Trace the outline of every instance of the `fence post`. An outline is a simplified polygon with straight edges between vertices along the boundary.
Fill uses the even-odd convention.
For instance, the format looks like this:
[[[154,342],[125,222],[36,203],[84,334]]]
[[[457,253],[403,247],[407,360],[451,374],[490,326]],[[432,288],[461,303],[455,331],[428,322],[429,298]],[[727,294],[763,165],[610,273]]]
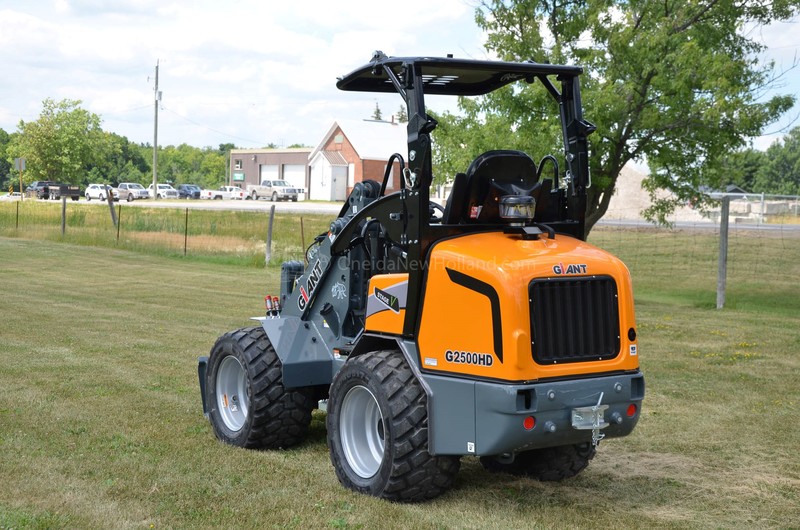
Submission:
[[[121,204],[118,205],[117,222],[117,227],[116,242],[118,245],[120,235],[121,219]]]
[[[722,309],[725,303],[725,299],[727,268],[728,239],[730,197],[726,195],[722,198],[720,222],[720,237],[718,263],[717,295],[716,302],[717,309]]]
[[[109,208],[112,221],[115,228],[118,225],[116,213],[114,209],[113,198],[113,193],[111,189],[106,189],[107,193],[107,201]]]
[[[187,206],[185,214],[185,224],[184,245],[184,256],[186,256],[187,252],[188,229],[188,223],[189,209]]]
[[[271,257],[271,248],[273,228],[274,216],[275,210],[275,206],[276,205],[272,204],[270,210],[270,214],[269,218],[267,238],[266,242],[265,261],[265,265],[269,264]]]
[[[66,220],[66,195],[62,195],[61,197],[62,203],[62,209],[61,228],[61,232],[62,238],[65,234]]]
[[[304,225],[303,218],[301,215],[300,219],[301,245],[301,252],[303,252],[304,260],[305,265],[307,266],[308,264],[306,260],[306,255],[305,250],[306,250],[304,234]]]
[[[15,229],[18,230],[19,224],[19,207],[20,201],[17,201],[16,204],[16,224]]]

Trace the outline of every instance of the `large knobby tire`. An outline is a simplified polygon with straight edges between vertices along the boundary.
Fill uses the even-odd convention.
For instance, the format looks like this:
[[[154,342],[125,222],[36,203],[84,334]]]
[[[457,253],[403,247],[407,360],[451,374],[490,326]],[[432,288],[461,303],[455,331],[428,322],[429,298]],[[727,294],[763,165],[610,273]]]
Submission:
[[[328,443],[331,460],[339,480],[344,486],[352,490],[393,501],[416,502],[435,498],[450,488],[460,467],[460,459],[455,456],[432,456],[428,452],[427,396],[399,351],[379,351],[366,353],[348,360],[335,377],[330,389],[327,420]]]
[[[209,409],[209,417],[215,433],[220,440],[238,447],[272,449],[289,447],[303,441],[311,421],[311,413],[315,406],[312,393],[309,389],[302,388],[288,390],[283,387],[281,362],[261,326],[240,329],[226,334],[217,340],[210,353],[206,377],[207,401]]]
[[[480,461],[484,468],[492,472],[503,472],[519,476],[525,476],[542,481],[558,481],[573,477],[586,468],[596,452],[595,447],[590,443],[579,444],[537,449],[518,453],[513,461],[508,464],[493,457],[481,457]]]

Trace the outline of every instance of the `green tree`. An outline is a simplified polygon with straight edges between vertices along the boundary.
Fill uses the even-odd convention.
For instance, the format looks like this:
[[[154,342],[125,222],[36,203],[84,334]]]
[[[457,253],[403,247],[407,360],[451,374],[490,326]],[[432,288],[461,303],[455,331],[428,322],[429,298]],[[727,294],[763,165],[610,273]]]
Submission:
[[[407,111],[405,105],[401,104],[398,109],[396,117],[397,117],[397,121],[400,123],[407,123],[408,121],[408,116]]]
[[[203,157],[201,162],[199,175],[195,183],[207,188],[215,188],[225,183],[227,164],[227,154],[221,154],[218,152],[208,150],[203,152]]]
[[[218,153],[222,155],[227,156],[230,152],[232,150],[237,148],[235,144],[231,143],[226,143],[222,144],[219,144]]]
[[[725,185],[733,184],[748,192],[756,192],[756,184],[757,176],[767,162],[767,156],[765,152],[751,148],[747,148],[742,150],[731,153],[722,160],[720,164],[720,169],[721,173],[719,180],[723,186],[719,189],[723,189]]]
[[[372,115],[372,119],[378,121],[382,121],[382,114],[381,110],[377,101],[376,100],[375,106],[375,110],[374,110]]]
[[[99,116],[80,107],[81,101],[65,99],[58,102],[48,98],[43,103],[43,109],[37,121],[28,122],[20,121],[17,133],[8,149],[10,157],[25,157],[27,162],[24,177],[27,182],[35,180],[55,180],[76,184],[83,184],[91,167],[105,164],[106,159],[115,153],[116,146],[110,143],[108,137],[101,129],[101,120]]]
[[[794,104],[794,96],[777,96],[762,102],[759,97],[774,77],[774,64],[761,64],[756,57],[763,48],[743,28],[791,18],[798,10],[798,0],[763,1],[759,0],[667,0],[659,3],[646,0],[484,0],[476,12],[477,24],[487,32],[487,48],[504,60],[581,64],[587,73],[581,78],[585,116],[599,127],[589,139],[592,152],[590,166],[593,182],[588,196],[587,233],[606,211],[622,167],[632,160],[648,162],[651,174],[644,183],[656,202],[646,215],[663,223],[673,207],[689,199],[695,199],[699,185],[719,186],[720,164],[726,154],[742,146]],[[515,86],[478,99],[474,109],[465,109],[475,120],[496,119],[506,125],[493,127],[504,145],[523,145],[530,154],[559,154],[557,137],[559,129],[549,96],[531,86]],[[441,140],[446,147],[458,146],[477,156],[470,128],[451,127],[450,133],[459,137]],[[659,189],[673,192],[671,199],[655,198]],[[459,122],[445,114],[444,119]]]
[[[767,150],[765,156],[765,162],[757,172],[754,181],[753,191],[770,194],[793,195],[800,195],[800,127],[795,127],[784,138],[773,143]]]
[[[0,191],[7,191],[13,183],[11,170],[12,168],[12,160],[8,158],[7,152],[12,136],[0,127]]]

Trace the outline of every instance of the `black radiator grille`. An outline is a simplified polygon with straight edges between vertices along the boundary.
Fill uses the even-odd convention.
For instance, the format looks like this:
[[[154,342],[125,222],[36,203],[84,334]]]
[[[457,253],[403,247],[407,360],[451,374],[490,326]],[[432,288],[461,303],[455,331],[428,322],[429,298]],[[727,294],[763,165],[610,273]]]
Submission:
[[[620,348],[618,302],[616,285],[613,278],[606,276],[536,279],[530,283],[529,290],[533,359],[540,364],[550,364],[611,359],[617,356]]]

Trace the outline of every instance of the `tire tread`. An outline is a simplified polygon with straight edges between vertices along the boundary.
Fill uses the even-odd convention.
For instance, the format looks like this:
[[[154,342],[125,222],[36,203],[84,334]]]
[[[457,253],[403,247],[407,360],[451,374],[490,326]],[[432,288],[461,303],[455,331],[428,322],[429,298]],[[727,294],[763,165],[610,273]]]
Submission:
[[[261,326],[251,326],[222,335],[212,349],[212,358],[221,348],[233,346],[241,352],[250,381],[250,421],[246,423],[241,434],[234,437],[228,436],[223,427],[216,424],[213,413],[211,416],[214,429],[220,439],[241,447],[259,449],[273,449],[284,448],[296,445],[304,439],[311,421],[311,412],[316,407],[311,389],[301,388],[288,390],[283,387],[281,362]],[[215,395],[209,397],[210,403],[215,403]],[[208,384],[208,389],[216,386]]]

